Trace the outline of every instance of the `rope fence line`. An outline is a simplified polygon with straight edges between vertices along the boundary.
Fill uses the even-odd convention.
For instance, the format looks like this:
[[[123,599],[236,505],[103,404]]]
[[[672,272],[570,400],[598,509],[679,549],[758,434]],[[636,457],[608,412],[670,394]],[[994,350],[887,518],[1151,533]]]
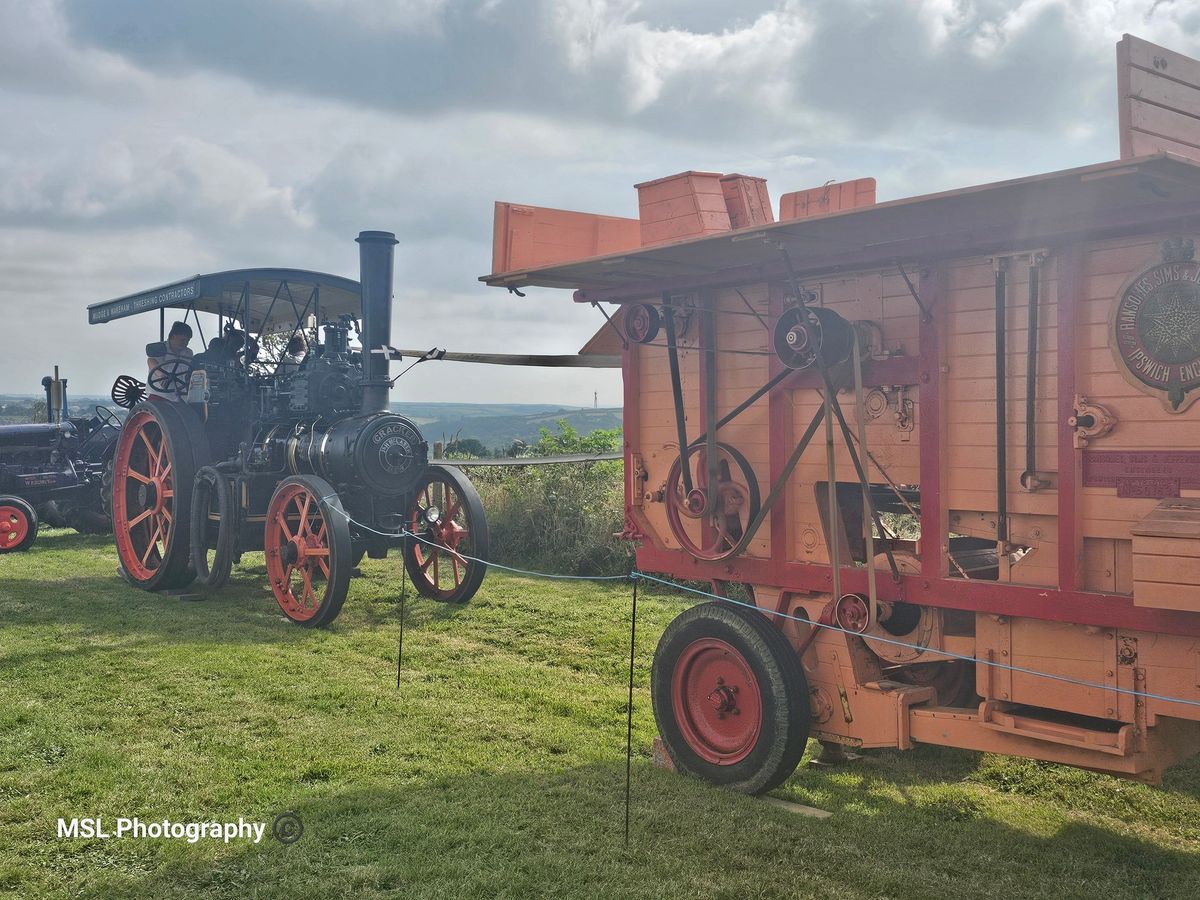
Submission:
[[[962,654],[947,650],[933,650],[929,647],[893,638],[862,634],[837,626],[782,612],[765,612],[754,604],[722,596],[634,569],[625,574],[591,576],[544,573],[510,567],[458,552],[405,529],[398,532],[383,532],[358,522],[342,510],[342,515],[354,526],[382,536],[409,538],[451,554],[464,562],[474,562],[504,571],[529,577],[551,580],[592,581],[600,582],[645,580],[687,593],[708,598],[814,627],[908,649],[927,651],[942,657],[1093,689],[1200,708],[1200,700],[1192,700],[1109,685]]]

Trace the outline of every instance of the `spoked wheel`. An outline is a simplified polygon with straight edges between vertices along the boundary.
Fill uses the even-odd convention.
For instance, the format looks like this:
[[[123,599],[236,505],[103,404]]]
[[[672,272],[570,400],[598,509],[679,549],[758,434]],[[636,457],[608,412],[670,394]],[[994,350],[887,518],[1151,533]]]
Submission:
[[[476,490],[461,470],[450,466],[432,465],[419,485],[408,518],[408,531],[417,536],[406,539],[405,566],[419,594],[445,602],[466,602],[476,593],[486,573],[486,564],[478,561],[488,559],[489,545],[487,525],[482,503]]]
[[[760,511],[760,497],[757,481],[751,466],[740,452],[728,444],[716,443],[716,481],[709,485],[708,449],[701,444],[687,450],[687,460],[692,482],[691,492],[686,491],[682,476],[681,458],[677,458],[668,473],[665,497],[668,522],[673,534],[683,548],[698,559],[719,560],[732,555],[748,527]]]
[[[799,659],[786,638],[759,613],[719,603],[704,603],[683,612],[668,626],[656,650],[652,671],[652,697],[655,716],[663,742],[679,771],[748,794],[760,794],[779,785],[791,775],[803,755],[809,734],[810,712],[808,686]]]
[[[0,554],[25,551],[31,547],[36,538],[39,525],[37,516],[33,507],[22,498],[5,495],[0,497]]]
[[[236,527],[232,485],[229,477],[210,465],[199,468],[194,480],[190,518],[191,562],[199,581],[209,588],[219,588],[227,582],[231,571]]]
[[[331,623],[339,613],[347,594],[352,566],[352,549],[348,521],[335,490],[326,480],[312,476],[297,476],[286,479],[278,485],[268,506],[264,542],[268,576],[275,598],[285,615],[293,622],[310,627],[319,627]]]
[[[133,584],[149,591],[186,587],[195,577],[190,565],[189,506],[196,465],[207,460],[207,444],[200,424],[192,411],[165,401],[153,400],[136,405],[125,423],[115,450],[112,481],[112,506],[115,541],[123,575]]]

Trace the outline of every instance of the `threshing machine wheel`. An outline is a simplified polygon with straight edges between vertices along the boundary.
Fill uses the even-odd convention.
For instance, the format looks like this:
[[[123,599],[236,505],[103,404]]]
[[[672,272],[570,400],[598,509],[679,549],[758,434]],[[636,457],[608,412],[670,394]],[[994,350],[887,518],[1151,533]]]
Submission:
[[[352,548],[348,519],[334,487],[319,477],[303,475],[288,478],[278,485],[268,505],[264,542],[268,576],[275,597],[284,614],[293,622],[310,627],[321,627],[333,621],[339,613],[348,590],[352,567]]]
[[[432,464],[418,487],[408,518],[407,528],[415,536],[408,539],[405,551],[405,566],[417,590],[423,596],[447,602],[466,602],[474,596],[484,578],[489,550],[489,537],[483,506],[476,489],[459,468]]]
[[[191,562],[199,581],[209,588],[221,588],[228,580],[231,570],[236,529],[233,487],[229,477],[212,466],[202,466],[197,472],[194,480],[190,518]]]
[[[36,539],[39,524],[35,509],[22,498],[3,494],[0,498],[0,554],[28,550]]]
[[[652,671],[652,697],[655,716],[663,742],[679,771],[744,793],[759,794],[776,787],[790,776],[805,752],[810,726],[809,692],[799,658],[784,636],[758,612],[710,601],[684,611],[666,629],[656,651]]]
[[[189,519],[191,493],[196,467],[207,462],[208,452],[202,425],[190,409],[167,401],[152,399],[135,406],[126,421],[115,449],[112,482],[112,506],[114,535],[122,573],[131,584],[146,590],[177,589],[191,583],[195,575],[190,564]]]
[[[746,529],[761,510],[759,488],[751,465],[737,449],[725,443],[717,443],[716,483],[708,485],[708,454],[704,444],[689,448],[687,455],[693,490],[686,491],[682,477],[681,458],[677,458],[668,473],[665,496],[668,523],[673,534],[683,548],[699,559],[720,560],[728,557],[738,545]]]

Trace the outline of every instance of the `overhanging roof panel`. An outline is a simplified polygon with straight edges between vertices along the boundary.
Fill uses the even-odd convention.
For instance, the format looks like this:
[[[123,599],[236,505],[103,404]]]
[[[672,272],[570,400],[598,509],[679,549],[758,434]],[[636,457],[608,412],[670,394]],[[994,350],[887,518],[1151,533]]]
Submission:
[[[776,269],[783,259],[777,246],[782,246],[798,272],[1000,251],[1011,248],[1033,248],[1069,236],[1077,240],[1104,233],[1126,222],[1200,214],[1200,163],[1165,153],[877,204],[867,207],[728,232],[523,271],[490,274],[479,279],[494,286],[572,287],[598,293],[631,291],[685,277],[699,281],[719,273]]]

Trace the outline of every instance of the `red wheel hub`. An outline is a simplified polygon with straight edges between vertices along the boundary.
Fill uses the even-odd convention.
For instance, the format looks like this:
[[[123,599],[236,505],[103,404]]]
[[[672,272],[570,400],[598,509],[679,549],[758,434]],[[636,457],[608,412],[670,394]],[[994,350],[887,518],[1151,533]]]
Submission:
[[[409,530],[423,539],[414,541],[413,551],[420,570],[427,583],[436,591],[457,589],[466,577],[467,561],[458,553],[458,547],[469,534],[469,529],[457,521],[463,509],[463,498],[449,485],[440,482],[426,485],[410,518]],[[443,588],[442,583],[443,573],[452,583]]]
[[[835,622],[841,628],[856,634],[865,633],[869,627],[870,613],[867,600],[856,594],[847,594],[839,599],[835,607]]]
[[[28,537],[30,523],[25,511],[16,506],[0,505],[0,550],[8,550],[18,546]]]
[[[142,411],[130,417],[124,426],[115,456],[114,470],[115,486],[113,502],[114,532],[121,561],[132,576],[141,582],[151,578],[166,556],[174,531],[174,484],[173,465],[166,439],[158,422],[150,412]]]
[[[721,765],[733,765],[748,756],[756,746],[762,727],[762,699],[759,685],[746,659],[730,643],[714,638],[704,638],[693,642],[682,653],[672,674],[672,702],[676,721],[688,746],[706,762]]]
[[[268,574],[274,595],[281,608],[294,620],[305,621],[316,616],[325,597],[330,573],[330,542],[327,524],[318,498],[301,484],[289,484],[278,489],[269,506],[264,539]],[[323,579],[327,586],[319,591],[317,583]]]

